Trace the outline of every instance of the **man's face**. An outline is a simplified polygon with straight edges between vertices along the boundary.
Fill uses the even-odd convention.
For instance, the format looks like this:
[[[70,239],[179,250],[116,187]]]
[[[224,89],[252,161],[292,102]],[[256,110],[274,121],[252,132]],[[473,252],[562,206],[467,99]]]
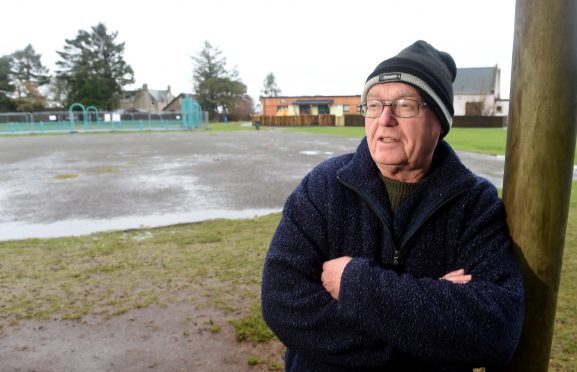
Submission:
[[[365,117],[365,131],[371,155],[383,175],[389,178],[405,182],[417,182],[423,178],[431,165],[433,153],[442,131],[440,122],[429,106],[420,106],[417,117],[405,118],[395,117],[390,106],[385,106],[380,116],[375,118]],[[367,100],[379,100],[389,104],[392,100],[404,98],[411,99],[418,102],[424,102],[417,89],[405,83],[391,82],[372,86],[367,95]]]

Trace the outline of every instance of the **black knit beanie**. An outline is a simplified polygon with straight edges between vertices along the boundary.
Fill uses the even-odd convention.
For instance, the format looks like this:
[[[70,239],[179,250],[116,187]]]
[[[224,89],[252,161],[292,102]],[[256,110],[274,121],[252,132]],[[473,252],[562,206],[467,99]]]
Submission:
[[[419,40],[393,57],[381,62],[367,78],[361,98],[361,103],[366,102],[366,96],[372,85],[391,82],[401,82],[409,84],[417,88],[422,93],[425,100],[440,120],[442,128],[441,138],[447,134],[451,127],[454,113],[453,102],[453,84],[456,74],[456,65],[453,59],[448,53],[437,50],[425,41]]]

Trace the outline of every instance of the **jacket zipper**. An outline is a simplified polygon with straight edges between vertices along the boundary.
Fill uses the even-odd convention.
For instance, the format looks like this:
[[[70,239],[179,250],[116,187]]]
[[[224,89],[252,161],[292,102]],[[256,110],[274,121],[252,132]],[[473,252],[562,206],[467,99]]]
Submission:
[[[394,252],[394,266],[401,264],[401,252],[405,247],[405,246],[412,237],[424,224],[431,216],[447,204],[455,199],[464,193],[467,189],[462,189],[452,194],[450,197],[439,200],[430,207],[426,214],[416,222],[408,232],[404,234],[402,242],[400,248]]]
[[[467,189],[462,189],[448,197],[440,200],[433,204],[427,213],[415,223],[409,232],[405,235],[400,247],[395,246],[393,250],[393,266],[398,267],[401,263],[401,252],[406,244],[410,239],[422,226],[429,217],[448,203],[464,193]],[[372,210],[373,210],[388,230],[390,235],[393,236],[391,228],[381,208],[371,202],[372,199],[363,191],[357,189],[341,179],[340,177],[336,177],[340,182],[352,190],[364,199]]]
[[[389,223],[385,216],[384,212],[381,207],[371,202],[371,198],[364,191],[356,189],[356,188],[344,181],[339,177],[337,175],[337,179],[343,184],[352,190],[365,200],[369,206],[389,231],[389,233],[392,231]]]
[[[367,193],[354,187],[343,180],[337,176],[337,178],[341,183],[347,187],[352,190],[364,200],[377,216],[384,226],[390,236],[394,239],[394,234],[391,232],[393,231],[388,220],[385,216],[385,213],[383,209],[380,205],[371,202],[371,199]],[[393,262],[396,267],[399,259],[399,251],[396,244],[394,244],[393,253]]]

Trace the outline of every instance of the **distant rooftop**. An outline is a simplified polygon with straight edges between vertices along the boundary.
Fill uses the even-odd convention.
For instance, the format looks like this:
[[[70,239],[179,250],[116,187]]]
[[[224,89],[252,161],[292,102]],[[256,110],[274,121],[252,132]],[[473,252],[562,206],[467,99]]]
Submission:
[[[454,94],[492,94],[495,88],[495,84],[498,68],[494,67],[464,68],[458,68],[456,78],[453,85]]]
[[[157,101],[161,101],[165,102],[168,101],[168,95],[170,94],[170,90],[156,90],[148,89],[148,91]]]

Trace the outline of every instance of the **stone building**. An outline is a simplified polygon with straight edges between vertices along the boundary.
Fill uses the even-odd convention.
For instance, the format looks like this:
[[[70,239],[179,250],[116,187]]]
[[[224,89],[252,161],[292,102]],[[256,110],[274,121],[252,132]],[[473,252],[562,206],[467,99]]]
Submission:
[[[166,90],[155,90],[149,89],[147,84],[144,84],[142,88],[137,90],[123,92],[123,97],[120,101],[120,109],[127,111],[133,111],[149,113],[161,113],[166,106],[176,98],[172,95],[170,86],[168,86]]]

